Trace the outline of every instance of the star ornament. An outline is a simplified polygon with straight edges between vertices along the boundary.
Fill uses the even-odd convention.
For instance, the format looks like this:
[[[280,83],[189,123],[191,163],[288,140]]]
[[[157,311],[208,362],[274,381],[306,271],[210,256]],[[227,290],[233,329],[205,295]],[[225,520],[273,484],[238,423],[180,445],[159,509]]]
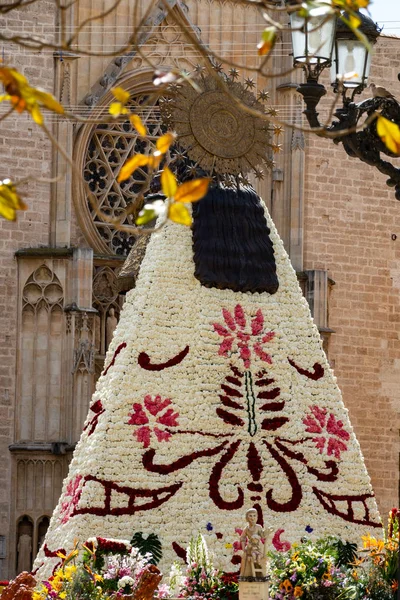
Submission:
[[[245,87],[249,88],[247,89],[251,89],[255,88],[255,84],[256,86],[254,79],[250,78],[246,78],[244,81]]]
[[[262,101],[266,101],[268,100],[270,96],[268,91],[264,89],[264,90],[259,91],[258,96],[258,100]]]

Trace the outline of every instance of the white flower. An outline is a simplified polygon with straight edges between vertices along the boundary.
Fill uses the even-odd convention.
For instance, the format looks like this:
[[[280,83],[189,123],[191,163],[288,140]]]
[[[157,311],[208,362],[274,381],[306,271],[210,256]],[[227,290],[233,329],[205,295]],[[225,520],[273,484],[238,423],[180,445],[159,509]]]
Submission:
[[[118,582],[118,588],[122,589],[126,587],[127,586],[133,586],[134,584],[135,583],[133,578],[129,576],[123,576]]]

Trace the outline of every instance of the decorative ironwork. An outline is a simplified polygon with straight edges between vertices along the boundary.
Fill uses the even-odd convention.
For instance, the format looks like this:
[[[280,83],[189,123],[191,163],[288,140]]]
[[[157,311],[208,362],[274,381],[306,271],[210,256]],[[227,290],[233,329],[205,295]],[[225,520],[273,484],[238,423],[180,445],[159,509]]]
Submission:
[[[320,99],[325,92],[325,88],[320,84],[314,81],[310,81],[299,86],[298,91],[302,94],[307,107],[304,112],[311,127],[320,128],[321,132],[315,132],[321,135],[326,131],[336,133],[334,140],[336,144],[342,143],[347,154],[352,157],[356,157],[365,163],[376,168],[381,172],[389,177],[386,182],[388,186],[395,188],[395,198],[400,201],[400,168],[396,168],[393,164],[381,158],[381,152],[392,158],[397,157],[386,146],[376,132],[376,121],[374,117],[378,111],[384,117],[400,126],[400,105],[395,99],[378,97],[365,100],[359,103],[355,103],[344,97],[344,105],[335,112],[336,120],[328,127],[324,127],[320,124],[316,107]],[[368,125],[358,131],[356,130],[364,121],[369,119],[373,120]]]
[[[250,91],[255,85],[252,79],[246,79],[244,85],[235,81],[237,73],[231,71],[231,78],[221,74],[221,84],[212,76],[201,76],[191,83],[176,86],[171,90],[172,98],[164,102],[161,107],[161,115],[166,124],[176,130],[181,144],[190,160],[198,167],[211,174],[222,174],[245,175],[251,171],[256,172],[259,165],[264,164],[271,169],[272,163],[271,156],[274,146],[271,142],[271,135],[268,120],[264,119],[271,111]],[[243,104],[260,113],[260,118],[247,111],[240,105]],[[214,69],[220,72],[219,65],[214,65]],[[225,84],[227,91],[222,88]]]

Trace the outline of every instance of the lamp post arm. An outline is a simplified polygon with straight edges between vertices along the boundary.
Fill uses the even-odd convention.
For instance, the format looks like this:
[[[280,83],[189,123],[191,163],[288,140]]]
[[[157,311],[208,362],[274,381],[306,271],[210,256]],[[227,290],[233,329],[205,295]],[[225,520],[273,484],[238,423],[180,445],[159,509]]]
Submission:
[[[336,121],[327,127],[320,124],[316,108],[319,101],[326,92],[325,88],[314,79],[308,79],[306,83],[300,85],[297,90],[303,97],[307,108],[304,112],[311,128],[319,128],[320,132],[316,131],[317,135],[323,135],[323,131],[338,134],[333,140],[335,144],[341,143],[348,155],[376,168],[390,178],[386,182],[388,186],[395,188],[395,198],[400,201],[400,170],[391,163],[381,158],[381,154],[385,154],[393,158],[397,157],[390,152],[378,135],[376,129],[376,121],[374,117],[378,111],[385,117],[400,126],[400,106],[395,99],[378,97],[369,99],[357,104],[345,98],[342,107],[335,112]],[[374,119],[359,131],[355,131],[362,117]],[[354,132],[341,135],[341,131],[350,131]]]
[[[302,95],[307,108],[304,113],[311,128],[323,128],[318,119],[318,112],[315,110],[321,98],[327,93],[325,87],[314,79],[309,78],[306,83],[302,83],[296,90]]]

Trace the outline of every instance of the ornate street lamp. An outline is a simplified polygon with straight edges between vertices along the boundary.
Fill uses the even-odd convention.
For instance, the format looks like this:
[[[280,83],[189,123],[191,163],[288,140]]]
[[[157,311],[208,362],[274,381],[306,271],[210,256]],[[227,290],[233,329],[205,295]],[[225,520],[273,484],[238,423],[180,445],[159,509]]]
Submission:
[[[305,114],[311,127],[320,130],[315,133],[322,135],[326,132],[335,133],[334,144],[342,143],[347,154],[377,168],[389,177],[387,184],[395,189],[395,196],[400,201],[400,170],[387,161],[381,159],[380,153],[395,157],[378,136],[376,130],[375,113],[379,110],[384,117],[400,125],[400,106],[394,99],[379,97],[371,98],[356,104],[353,98],[366,88],[371,64],[371,52],[340,17],[333,18],[326,14],[318,14],[304,18],[296,10],[297,0],[286,0],[290,15],[294,67],[303,67],[306,77],[306,82],[301,84],[297,89],[304,99],[306,106]],[[316,108],[320,100],[326,93],[326,89],[319,81],[320,73],[330,66],[332,87],[335,93],[341,93],[343,104],[335,113],[336,120],[329,126],[324,127],[320,124]],[[366,37],[371,47],[375,44],[381,30],[369,17],[361,13],[356,13],[361,21],[359,29]],[[366,120],[370,123],[357,132],[357,126]]]

